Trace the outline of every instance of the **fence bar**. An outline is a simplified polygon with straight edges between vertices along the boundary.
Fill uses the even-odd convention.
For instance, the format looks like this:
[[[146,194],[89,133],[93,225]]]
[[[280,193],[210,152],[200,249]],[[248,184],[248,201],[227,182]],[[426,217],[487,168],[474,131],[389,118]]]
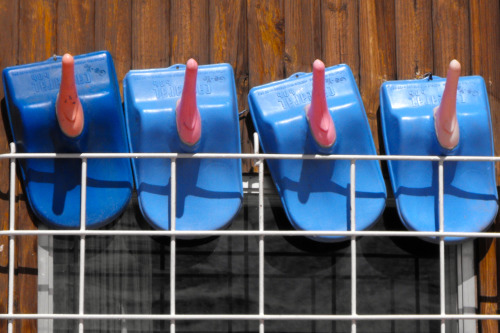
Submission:
[[[445,256],[444,237],[442,234],[444,231],[444,165],[444,161],[440,159],[438,166],[438,195],[439,217],[439,233],[441,233],[439,240],[439,254],[440,276],[440,311],[441,315],[445,315],[446,311],[445,310]],[[441,333],[446,333],[446,324],[445,320],[441,320]]]
[[[170,247],[171,251],[170,264],[170,312],[173,317],[176,311],[176,302],[175,293],[176,287],[176,237],[174,233],[171,237]],[[171,215],[170,216],[170,222],[171,230],[174,231],[176,230],[176,182],[177,178],[176,171],[176,159],[172,157],[171,162],[171,177],[170,206]],[[171,319],[170,328],[170,333],[175,333],[175,319]]]
[[[440,236],[447,237],[493,238],[500,238],[500,232],[460,232],[418,231],[378,231],[374,230],[352,231],[322,231],[286,230],[266,230],[262,231],[256,230],[202,230],[198,231],[144,230],[87,230],[83,231],[77,230],[13,230],[15,231],[4,230],[0,231],[0,236],[26,236],[30,235],[79,236],[83,235],[88,236],[169,236],[189,237],[198,236],[202,237],[217,236],[262,236],[266,237],[279,236],[292,236],[303,237],[326,236],[340,236],[349,237],[353,236],[360,237],[418,237],[439,238]]]
[[[351,239],[351,312],[352,316],[356,316],[357,312],[357,273],[356,269],[357,265],[356,250],[356,236],[352,234]],[[353,159],[350,164],[350,227],[352,231],[356,230],[355,204],[355,200],[356,184],[355,186],[356,161]],[[351,325],[351,332],[356,333],[357,327],[355,318],[353,319]]]
[[[20,159],[53,159],[57,158],[66,159],[81,159],[85,158],[90,159],[100,159],[105,158],[109,159],[122,158],[162,158],[166,159],[177,158],[186,158],[201,159],[205,158],[216,159],[279,159],[283,160],[294,159],[307,160],[311,159],[324,160],[370,160],[425,161],[481,161],[485,162],[489,161],[496,162],[500,162],[500,156],[439,156],[417,155],[324,155],[302,154],[264,154],[236,153],[134,153],[83,153],[79,154],[69,153],[19,153],[15,154],[7,153],[5,154],[0,154],[0,159],[9,159],[13,158]]]
[[[80,259],[79,282],[79,314],[82,315],[84,314],[84,297],[85,263],[85,255],[86,241],[85,236],[83,233],[80,237]],[[86,229],[86,203],[87,181],[87,159],[83,157],[81,165],[81,200],[80,227],[80,231],[84,232]],[[84,324],[83,319],[79,319],[79,332],[82,333],[84,332]]]
[[[259,238],[259,315],[264,315],[264,235],[260,233]],[[262,232],[264,231],[264,160],[260,158],[257,162],[258,166],[259,188],[259,195],[258,199],[259,209],[259,231]],[[259,140],[258,133],[254,131],[254,153],[257,154],[259,153]],[[264,321],[263,319],[259,321],[259,333],[264,333],[265,331]]]
[[[9,269],[8,282],[8,314],[13,316],[14,298],[14,274],[15,248],[15,242],[14,235],[9,235],[9,264],[8,271]],[[10,171],[9,194],[9,229],[11,232],[15,230],[15,207],[16,185],[16,158],[13,156],[10,160]],[[13,333],[13,320],[9,318],[8,323],[8,333]],[[15,156],[16,151],[16,147],[14,143],[10,143],[10,150],[12,155]]]
[[[435,320],[500,320],[500,314],[491,315],[483,314],[448,314],[444,315],[434,314],[399,314],[389,315],[383,314],[379,315],[375,314],[365,315],[305,315],[299,314],[277,315],[254,315],[234,314],[236,315],[220,314],[205,315],[199,314],[180,314],[172,315],[150,314],[86,314],[82,315],[76,314],[15,314],[11,315],[5,314],[0,314],[0,320],[12,319],[17,320],[37,319],[76,320],[82,319],[87,320],[161,320],[165,321],[169,320],[186,321],[191,320],[195,321],[215,320],[219,321],[252,320],[258,321],[262,320],[271,321],[350,321],[354,320],[359,321],[404,321],[409,320],[413,321],[426,320],[424,321]]]

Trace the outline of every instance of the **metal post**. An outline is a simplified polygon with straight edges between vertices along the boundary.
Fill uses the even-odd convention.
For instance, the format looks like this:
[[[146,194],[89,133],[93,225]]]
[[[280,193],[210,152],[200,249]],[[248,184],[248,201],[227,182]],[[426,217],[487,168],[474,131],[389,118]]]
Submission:
[[[264,236],[259,234],[259,315],[264,315]],[[259,207],[259,231],[264,231],[264,160],[259,158],[258,163],[259,187],[259,195],[258,199]],[[259,153],[259,140],[258,133],[254,131],[254,153],[257,154]],[[264,320],[260,320],[259,325],[259,332],[262,333],[265,331]]]
[[[172,235],[170,245],[171,250],[170,267],[170,311],[171,315],[175,315],[176,311],[175,306],[176,302],[175,298],[176,280],[176,239],[175,235]],[[171,182],[170,203],[170,207],[171,211],[170,218],[171,230],[174,231],[176,230],[176,159],[172,157],[171,162]],[[170,332],[175,333],[175,320],[172,318],[170,326]]]
[[[357,311],[356,307],[357,303],[357,294],[356,290],[357,286],[356,257],[356,237],[354,234],[351,238],[351,314],[356,317]],[[351,160],[350,169],[350,211],[351,231],[356,231],[355,206],[355,184],[356,160]],[[351,332],[356,333],[357,327],[356,320],[352,320]]]
[[[84,314],[84,290],[85,268],[85,249],[86,245],[85,240],[85,235],[80,235],[80,259],[79,282],[79,314],[82,315]],[[81,167],[81,202],[80,225],[80,230],[85,232],[86,226],[86,202],[87,180],[87,159],[83,157]],[[84,332],[84,326],[83,319],[79,319],[79,332],[82,333]]]
[[[439,242],[439,253],[440,275],[440,311],[441,315],[445,315],[446,311],[445,310],[445,257],[444,236],[441,235]],[[439,231],[441,234],[444,230],[444,165],[444,161],[440,158],[438,166],[438,180],[439,184],[438,191],[439,218]],[[446,322],[443,318],[441,321],[441,333],[445,333],[446,329]]]
[[[8,288],[8,314],[13,316],[14,290],[14,276],[15,244],[15,240],[13,235],[9,235],[9,265]],[[9,203],[9,228],[10,232],[15,230],[15,201],[16,191],[15,187],[16,183],[16,161],[15,157],[10,159],[10,164]],[[13,333],[13,320],[9,318],[8,323],[8,333]],[[12,154],[16,154],[16,147],[14,143],[10,143],[10,150]]]

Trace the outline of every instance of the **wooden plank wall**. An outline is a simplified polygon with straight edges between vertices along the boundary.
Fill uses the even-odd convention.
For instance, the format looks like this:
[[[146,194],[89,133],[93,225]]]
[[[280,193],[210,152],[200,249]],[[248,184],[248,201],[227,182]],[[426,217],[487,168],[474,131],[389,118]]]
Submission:
[[[462,63],[462,75],[478,74],[483,76],[487,85],[495,133],[496,155],[500,155],[500,130],[495,130],[500,121],[500,9],[498,0],[239,0],[194,1],[167,0],[0,0],[0,69],[14,65],[44,60],[54,54],[72,53],[77,54],[106,49],[112,53],[120,83],[129,69],[162,67],[185,62],[192,56],[201,64],[229,62],[234,68],[240,112],[247,108],[247,96],[249,89],[257,85],[284,78],[298,71],[310,72],[313,60],[320,58],[329,66],[344,62],[350,66],[359,85],[376,145],[380,148],[379,129],[377,121],[380,84],[386,80],[410,79],[430,71],[444,77],[449,60],[456,58]],[[15,312],[36,313],[37,272],[36,237],[17,237],[16,242]],[[495,241],[478,241],[479,295],[481,313],[498,313],[499,307],[497,264],[498,249]],[[0,236],[0,313],[7,313],[7,293],[8,239]],[[0,161],[0,228],[8,229],[8,161]],[[32,229],[37,227],[28,210],[22,187],[17,185],[16,228]],[[242,152],[251,152],[251,125],[248,117],[241,120]],[[2,116],[0,130],[0,153],[8,151],[9,133],[5,121],[5,106],[2,100]],[[15,322],[15,332],[36,331],[36,321]],[[498,322],[483,321],[482,332],[498,332]],[[245,160],[244,171],[252,172],[251,164]],[[6,322],[0,320],[0,332],[6,331]],[[0,99],[4,98],[1,86]]]

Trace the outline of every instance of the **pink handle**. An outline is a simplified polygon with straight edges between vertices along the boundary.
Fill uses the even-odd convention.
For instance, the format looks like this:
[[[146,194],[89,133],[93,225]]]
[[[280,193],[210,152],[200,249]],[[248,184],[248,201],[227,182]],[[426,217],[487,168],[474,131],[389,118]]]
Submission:
[[[196,96],[196,85],[198,65],[194,59],[189,59],[186,65],[184,84],[181,99],[177,102],[176,113],[176,121],[178,134],[182,142],[189,146],[193,146],[199,141],[201,134],[201,120],[199,111],[197,107]]]
[[[322,147],[328,148],[332,146],[336,139],[336,132],[332,117],[329,112],[326,99],[325,88],[325,64],[320,60],[316,60],[313,64],[313,84],[311,104],[306,107],[307,117],[311,131],[316,142]]]
[[[84,118],[82,106],[77,94],[74,71],[74,58],[69,54],[65,54],[62,59],[62,75],[60,88],[56,103],[56,114],[59,125],[64,134],[70,137],[76,137],[82,133],[84,124]]]
[[[459,128],[456,113],[456,101],[458,82],[461,70],[461,64],[456,60],[452,60],[449,65],[445,87],[440,105],[434,109],[435,127],[437,137],[440,144],[443,148],[452,149],[457,146],[459,139]]]

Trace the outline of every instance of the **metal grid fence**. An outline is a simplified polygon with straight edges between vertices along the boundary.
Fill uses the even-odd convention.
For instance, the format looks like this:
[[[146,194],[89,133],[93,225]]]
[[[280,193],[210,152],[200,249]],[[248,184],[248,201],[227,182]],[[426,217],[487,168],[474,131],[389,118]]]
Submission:
[[[0,235],[9,236],[9,249],[8,314],[0,314],[0,320],[8,320],[8,333],[13,332],[13,320],[32,319],[70,319],[79,321],[79,331],[84,332],[84,320],[155,320],[170,321],[170,332],[176,332],[176,321],[189,320],[238,320],[259,321],[259,333],[265,333],[265,321],[351,321],[351,333],[356,333],[357,322],[368,320],[396,321],[403,320],[435,320],[441,322],[441,333],[446,332],[446,320],[500,320],[500,315],[468,314],[447,314],[445,310],[445,237],[500,238],[500,232],[444,232],[444,205],[443,164],[448,161],[500,161],[500,157],[466,156],[418,156],[340,155],[266,154],[259,153],[259,142],[256,132],[254,138],[254,154],[220,153],[197,153],[193,154],[175,153],[90,153],[74,154],[52,153],[16,153],[15,143],[10,144],[10,153],[0,155],[0,159],[10,159],[9,230],[0,230]],[[266,314],[264,310],[265,299],[264,288],[264,253],[265,237],[280,236],[345,236],[350,237],[351,247],[351,315],[331,314],[327,315],[295,314],[280,315]],[[85,262],[85,236],[109,236],[111,235],[132,236],[170,236],[170,314],[84,314]],[[210,315],[196,314],[176,314],[176,236],[259,236],[259,270],[258,274],[259,286],[259,299],[258,314],[214,314]],[[363,315],[357,314],[357,304],[356,239],[361,236],[382,237],[439,237],[440,314],[405,314]],[[350,160],[350,231],[322,231],[264,230],[264,162],[268,159]],[[171,215],[171,230],[87,230],[85,225],[87,178],[87,160],[98,158],[154,158],[171,159],[171,191],[170,195]],[[434,161],[438,162],[438,180],[439,230],[434,232],[406,231],[356,231],[355,200],[355,186],[356,164],[357,160],[391,160]],[[258,167],[258,186],[259,226],[258,230],[216,230],[182,231],[176,230],[176,161],[183,158],[238,159],[248,159],[255,160]],[[14,314],[14,261],[15,237],[26,235],[60,235],[80,237],[80,255],[78,314]],[[15,200],[16,160],[28,158],[47,159],[80,159],[82,164],[81,177],[81,226],[79,230],[15,230]]]

